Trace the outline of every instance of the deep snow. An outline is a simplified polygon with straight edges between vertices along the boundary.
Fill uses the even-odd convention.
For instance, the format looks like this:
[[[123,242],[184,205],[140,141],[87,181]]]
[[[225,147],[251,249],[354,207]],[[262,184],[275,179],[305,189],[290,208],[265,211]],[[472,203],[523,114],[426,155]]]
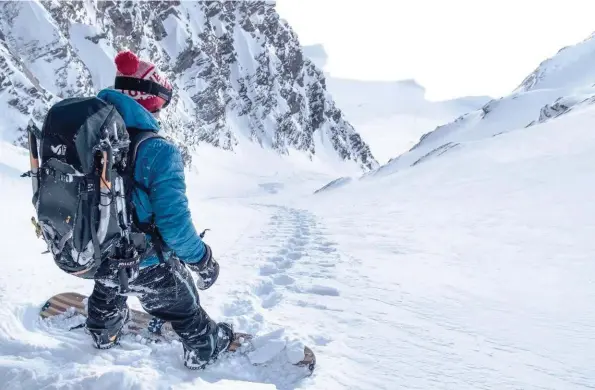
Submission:
[[[90,292],[93,284],[59,272],[35,235],[31,223],[30,181],[18,176],[29,168],[26,152],[0,139],[0,260],[0,381],[2,389],[341,389],[581,389],[595,388],[594,286],[595,221],[595,146],[593,93],[591,74],[577,75],[590,61],[593,37],[541,65],[512,95],[491,102],[426,135],[418,145],[361,180],[354,180],[356,166],[318,151],[311,162],[305,154],[291,151],[287,157],[245,142],[232,153],[201,145],[187,174],[189,198],[196,227],[212,229],[206,238],[223,268],[216,286],[201,294],[201,302],[214,319],[232,321],[238,330],[259,334],[278,331],[293,342],[302,341],[315,351],[319,362],[313,376],[299,381],[294,371],[280,371],[278,359],[269,367],[252,366],[246,358],[225,359],[201,373],[183,368],[180,345],[146,345],[125,337],[121,346],[107,351],[95,351],[84,332],[65,332],[66,320],[50,326],[38,318],[39,309],[48,297],[62,291]],[[368,125],[371,145],[409,147],[401,135],[387,140],[386,131],[395,121],[394,114],[439,119],[446,105],[426,102],[421,87],[412,82],[372,86],[366,102],[364,85],[343,84],[344,92],[334,91],[347,116]],[[325,138],[315,133],[314,142],[325,143]],[[315,191],[339,176],[325,191]],[[387,104],[366,106],[373,99]]]
[[[25,151],[0,143],[0,184],[4,190],[0,204],[0,259],[0,380],[3,389],[182,389],[193,388],[216,389],[429,389],[591,389],[595,383],[595,339],[593,335],[595,287],[593,283],[595,243],[594,167],[595,159],[594,107],[584,107],[546,123],[468,142],[461,148],[419,165],[345,186],[330,192],[312,195],[313,191],[336,176],[338,168],[297,155],[282,158],[255,146],[233,154],[207,147],[200,149],[195,167],[188,173],[189,193],[196,227],[213,229],[206,238],[223,267],[215,287],[201,294],[202,303],[216,320],[231,320],[239,330],[261,333],[283,328],[288,336],[305,342],[315,350],[319,364],[313,376],[298,382],[276,370],[252,366],[242,359],[222,361],[205,372],[190,372],[182,366],[180,345],[147,346],[125,339],[121,347],[106,351],[94,351],[84,333],[70,333],[43,325],[36,316],[41,305],[51,295],[67,289],[89,294],[92,284],[61,273],[43,252],[44,244],[35,238],[31,224],[30,182],[17,176],[28,168]]]

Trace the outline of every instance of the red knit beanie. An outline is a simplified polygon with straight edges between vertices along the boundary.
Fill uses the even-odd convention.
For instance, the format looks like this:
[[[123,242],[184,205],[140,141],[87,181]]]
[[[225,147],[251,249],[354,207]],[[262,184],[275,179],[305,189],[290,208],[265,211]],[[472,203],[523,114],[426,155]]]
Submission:
[[[170,91],[172,87],[168,81],[157,69],[154,64],[139,59],[133,52],[126,50],[117,54],[114,61],[116,65],[117,69],[116,77],[121,76],[150,80],[159,84]],[[154,112],[162,108],[166,101],[162,98],[148,93],[131,90],[121,90],[121,92],[133,98],[150,112]]]

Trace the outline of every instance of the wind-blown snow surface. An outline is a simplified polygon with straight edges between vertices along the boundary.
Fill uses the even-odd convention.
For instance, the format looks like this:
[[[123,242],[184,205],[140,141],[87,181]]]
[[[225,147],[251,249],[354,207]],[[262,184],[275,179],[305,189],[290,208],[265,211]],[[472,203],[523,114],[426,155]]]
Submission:
[[[92,284],[61,273],[48,256],[39,254],[45,249],[31,229],[30,181],[17,177],[27,166],[25,152],[7,144],[0,144],[0,184],[3,189],[0,205],[0,259],[0,381],[3,389],[188,389],[397,389],[569,389],[592,388],[595,381],[594,299],[595,199],[595,107],[586,107],[551,121],[468,144],[457,153],[449,153],[411,169],[351,184],[345,188],[313,196],[311,192],[337,173],[298,155],[285,159],[261,150],[240,150],[236,156],[212,148],[203,148],[195,159],[201,163],[188,176],[193,217],[198,228],[213,228],[206,237],[223,269],[215,287],[201,294],[201,302],[216,320],[231,320],[237,329],[259,333],[280,329],[315,349],[319,364],[313,376],[298,382],[278,371],[251,366],[244,360],[223,360],[204,372],[187,371],[182,365],[180,345],[145,346],[125,339],[121,347],[106,351],[93,350],[85,333],[48,328],[36,317],[40,307],[51,294],[71,290],[89,294]]]
[[[593,332],[595,288],[593,282],[595,244],[592,238],[595,231],[594,181],[595,145],[595,109],[590,108],[543,124],[474,143],[456,153],[448,154],[414,168],[371,180],[361,181],[302,203],[327,228],[343,257],[336,275],[342,275],[341,297],[346,299],[342,321],[337,321],[337,331],[347,350],[332,352],[336,359],[352,354],[344,373],[333,373],[338,377],[349,376],[354,388],[463,389],[568,389],[593,388],[595,373],[591,363],[595,357]],[[333,380],[319,374],[319,388],[333,388]]]

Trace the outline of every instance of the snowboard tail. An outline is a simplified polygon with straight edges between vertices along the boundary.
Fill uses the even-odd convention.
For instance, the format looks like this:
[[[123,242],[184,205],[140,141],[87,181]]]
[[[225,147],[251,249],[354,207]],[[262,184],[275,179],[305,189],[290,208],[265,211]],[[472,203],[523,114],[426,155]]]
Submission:
[[[145,312],[130,308],[130,318],[122,333],[136,335],[158,342],[169,342],[179,339],[173,330],[169,322],[159,322],[156,326],[154,317]],[[86,318],[87,313],[86,306],[88,296],[73,292],[59,293],[51,298],[41,307],[40,314],[42,319],[63,315],[80,315]],[[250,361],[256,365],[265,364],[267,360],[262,358],[263,354],[262,344],[265,344],[270,335],[259,337],[248,333],[234,332],[234,339],[228,348],[228,352],[240,352],[255,357]],[[292,365],[300,367],[306,367],[310,373],[314,370],[316,363],[316,358],[313,351],[309,347],[303,346],[303,358]],[[294,362],[300,358],[293,360]]]

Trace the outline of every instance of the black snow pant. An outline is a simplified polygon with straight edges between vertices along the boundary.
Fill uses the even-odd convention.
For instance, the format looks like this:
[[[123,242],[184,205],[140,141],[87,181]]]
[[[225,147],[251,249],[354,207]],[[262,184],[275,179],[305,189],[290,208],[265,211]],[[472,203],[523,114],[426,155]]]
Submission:
[[[212,355],[218,340],[216,323],[212,320],[200,305],[198,291],[187,267],[182,263],[176,261],[174,266],[163,263],[141,269],[137,278],[129,283],[129,288],[138,298],[145,311],[153,316],[165,321],[170,322],[173,329],[179,336],[186,349],[194,351],[201,360],[208,361]],[[94,289],[88,300],[88,312],[87,327],[101,329],[119,328],[123,325],[127,296],[118,294],[118,277],[104,271],[100,268],[95,279]]]

